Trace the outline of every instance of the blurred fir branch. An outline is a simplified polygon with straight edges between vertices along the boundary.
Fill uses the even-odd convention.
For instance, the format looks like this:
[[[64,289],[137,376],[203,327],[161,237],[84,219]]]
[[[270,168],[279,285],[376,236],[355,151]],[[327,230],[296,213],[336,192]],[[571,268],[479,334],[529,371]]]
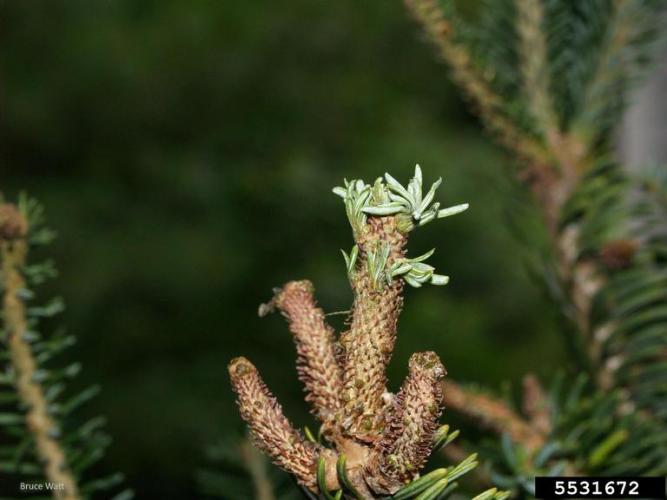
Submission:
[[[63,302],[59,297],[40,305],[36,304],[33,287],[56,275],[52,261],[32,263],[27,259],[32,249],[49,243],[55,234],[43,225],[44,217],[42,206],[22,195],[17,206],[0,200],[0,248],[2,295],[2,336],[5,346],[1,354],[3,368],[0,383],[0,437],[0,470],[7,484],[14,484],[15,497],[44,498],[45,493],[62,500],[74,500],[98,497],[100,493],[115,500],[128,500],[134,496],[130,490],[122,489],[123,477],[119,474],[98,478],[95,465],[102,457],[111,439],[101,431],[105,420],[97,416],[83,423],[73,419],[73,412],[96,394],[99,389],[94,386],[73,394],[67,392],[66,383],[80,371],[80,363],[63,366],[53,363],[53,359],[74,342],[74,338],[60,330],[50,335],[42,334],[43,324],[63,310]],[[20,484],[41,486],[43,490],[20,491]],[[12,493],[4,490],[3,495]]]
[[[481,426],[501,435],[500,441],[489,440],[481,445],[480,451],[491,463],[490,480],[499,487],[534,496],[534,477],[540,475],[667,475],[667,431],[659,428],[640,414],[626,411],[622,391],[598,391],[588,377],[582,374],[574,379],[561,373],[555,377],[548,391],[544,390],[532,374],[525,377],[521,408],[516,408],[512,402],[495,396],[477,387],[458,388],[450,385],[446,402],[451,408],[464,413],[475,419]]]
[[[658,47],[664,47],[664,25],[667,3],[663,0],[504,0],[483,2],[482,12],[477,18],[463,17],[452,0],[406,0],[407,6],[451,68],[452,76],[468,97],[486,127],[515,159],[519,177],[531,192],[550,238],[550,247],[536,255],[538,273],[563,313],[565,341],[572,351],[572,369],[587,375],[566,383],[573,388],[568,394],[553,390],[542,404],[549,412],[548,426],[541,427],[496,397],[454,385],[449,404],[504,436],[492,456],[500,485],[532,494],[531,477],[537,473],[618,474],[664,474],[667,469],[667,319],[665,167],[640,171],[622,168],[614,161],[613,132],[627,104],[629,92],[651,68]]]
[[[207,462],[205,467],[198,471],[196,477],[200,492],[207,498],[216,498],[232,500],[297,500],[303,497],[291,476],[271,465],[270,460],[253,445],[250,439],[240,436],[236,438],[229,436],[225,439],[207,449],[206,454]]]

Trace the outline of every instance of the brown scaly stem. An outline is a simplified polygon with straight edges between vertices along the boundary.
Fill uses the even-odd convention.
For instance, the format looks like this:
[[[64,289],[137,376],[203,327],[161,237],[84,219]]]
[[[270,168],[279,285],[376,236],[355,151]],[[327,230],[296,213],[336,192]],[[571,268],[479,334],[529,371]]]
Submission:
[[[341,409],[342,378],[341,369],[336,361],[334,349],[334,333],[332,328],[326,324],[324,313],[317,305],[313,296],[314,288],[311,282],[305,280],[288,283],[277,292],[273,300],[262,308],[262,313],[268,312],[270,308],[277,307],[287,319],[296,344],[298,357],[298,372],[300,380],[304,383],[307,394],[306,401],[311,402],[313,414],[323,423],[322,433],[327,436],[334,432],[336,419]]]
[[[322,435],[332,447],[306,440],[292,427],[252,364],[244,358],[237,358],[230,363],[229,372],[242,417],[248,425],[257,446],[278,465],[295,476],[300,485],[327,498],[333,497],[327,490],[343,488],[346,498],[370,500],[394,493],[417,478],[434,447],[451,441],[448,426],[437,427],[442,408],[444,367],[434,352],[413,354],[409,364],[409,374],[396,397],[387,390],[386,369],[394,349],[398,318],[402,308],[404,283],[419,287],[423,284],[445,285],[449,278],[434,273],[434,268],[424,262],[432,252],[413,258],[406,257],[407,232],[436,219],[453,215],[467,209],[467,204],[441,209],[432,201],[440,180],[423,196],[421,169],[417,166],[407,189],[387,173],[372,186],[360,181],[346,182],[346,187],[336,187],[333,192],[343,198],[356,243],[345,259],[354,298],[347,329],[337,340],[313,297],[313,285],[307,281],[290,282],[278,289],[270,303],[260,306],[260,316],[277,308],[286,318],[295,341],[298,355],[298,372],[314,414],[322,423]],[[441,469],[427,480],[425,488],[432,486],[438,494],[447,486],[448,474],[456,474],[454,469]],[[477,465],[473,456],[460,466],[467,471]],[[488,498],[506,498],[506,493],[492,491]]]
[[[431,452],[433,435],[443,408],[443,388],[441,382],[447,372],[435,352],[413,353],[409,363],[409,374],[404,382],[388,415],[387,431],[376,446],[374,456],[368,467],[368,481],[376,492],[392,494],[413,477],[415,470],[421,469]]]
[[[404,256],[408,236],[399,230],[396,217],[369,217],[368,223],[356,240],[359,248],[358,266],[352,275],[351,281],[355,296],[351,314],[351,326],[349,330],[341,334],[340,341],[342,352],[344,380],[343,387],[344,404],[342,422],[345,433],[352,437],[365,442],[374,442],[384,429],[384,410],[387,406],[386,369],[394,348],[398,318],[403,304],[403,280],[395,280],[390,284],[378,288],[370,275],[367,256],[369,252],[377,251],[381,245],[389,245],[387,268]]]
[[[76,480],[69,467],[61,444],[53,436],[58,427],[48,412],[48,406],[42,387],[35,382],[36,364],[29,344],[23,340],[27,327],[25,306],[19,295],[26,285],[21,272],[26,263],[27,247],[26,237],[28,230],[27,222],[13,205],[5,204],[0,209],[0,241],[2,261],[2,275],[4,283],[3,308],[3,316],[11,365],[14,371],[15,381],[19,399],[28,409],[25,419],[27,428],[34,436],[37,454],[43,463],[45,475],[49,482],[63,487],[59,490],[54,490],[53,495],[60,500],[78,500],[80,497]]]
[[[268,389],[254,366],[247,359],[240,357],[231,361],[228,368],[233,387],[238,397],[238,404],[242,417],[249,426],[256,446],[265,453],[279,466],[296,477],[298,483],[316,492],[315,474],[318,456],[322,451],[320,447],[307,441],[291,425],[284,415],[280,405]],[[334,475],[329,483],[332,488],[338,485]]]

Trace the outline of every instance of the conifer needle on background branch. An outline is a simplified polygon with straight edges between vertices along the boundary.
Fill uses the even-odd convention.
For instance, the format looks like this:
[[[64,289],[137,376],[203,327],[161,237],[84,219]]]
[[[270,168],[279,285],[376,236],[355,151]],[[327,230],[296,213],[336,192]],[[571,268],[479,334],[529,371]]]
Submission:
[[[642,171],[664,172],[664,165],[649,169],[625,168],[614,158],[614,125],[620,122],[630,92],[651,66],[658,47],[664,47],[667,4],[661,0],[578,1],[548,0],[483,0],[478,18],[464,18],[454,0],[405,0],[407,7],[450,68],[454,79],[494,138],[507,149],[523,183],[533,195],[529,209],[541,212],[549,247],[536,243],[530,249],[534,269],[541,275],[548,293],[564,314],[561,329],[572,362],[563,369],[577,373],[566,383],[558,376],[544,392],[533,379],[524,386],[525,407],[521,410],[483,390],[471,390],[463,385],[451,386],[449,405],[505,436],[495,453],[488,454],[496,468],[496,484],[532,494],[531,475],[561,472],[612,474],[667,474],[667,411],[664,378],[667,355],[665,253],[664,208],[651,193],[665,193],[664,179],[647,188]],[[596,429],[590,420],[595,415],[609,415]],[[570,440],[575,432],[580,440],[576,445]],[[650,451],[637,443],[651,442]]]
[[[41,306],[36,304],[32,287],[56,275],[55,269],[50,261],[35,264],[28,261],[31,248],[49,243],[55,234],[43,225],[43,210],[35,201],[22,196],[17,206],[0,200],[0,282],[2,286],[2,337],[7,351],[2,353],[3,370],[0,379],[1,406],[0,415],[0,470],[15,487],[16,498],[43,494],[46,487],[55,498],[61,500],[87,500],[101,492],[114,500],[129,500],[134,496],[130,490],[122,489],[123,477],[120,473],[99,477],[90,469],[103,457],[110,440],[101,430],[105,421],[98,416],[73,426],[70,415],[99,391],[96,385],[74,394],[68,394],[65,383],[79,372],[80,366],[77,362],[59,368],[53,359],[73,343],[74,338],[61,331],[48,336],[39,331],[44,323],[63,309],[62,300],[56,299]],[[9,499],[13,491],[3,491],[3,499]],[[20,490],[23,484],[27,491]]]

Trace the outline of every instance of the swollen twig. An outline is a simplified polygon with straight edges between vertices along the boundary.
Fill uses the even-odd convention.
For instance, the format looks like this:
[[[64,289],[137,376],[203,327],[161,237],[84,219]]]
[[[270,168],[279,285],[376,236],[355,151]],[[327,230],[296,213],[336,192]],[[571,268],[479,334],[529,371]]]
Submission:
[[[370,185],[356,179],[333,189],[343,200],[356,242],[349,254],[344,252],[346,269],[354,295],[347,329],[337,337],[325,321],[325,314],[315,303],[312,284],[307,281],[290,282],[278,289],[270,302],[260,307],[260,316],[277,308],[286,317],[297,347],[299,375],[315,414],[322,424],[321,440],[308,431],[305,438],[293,428],[252,364],[243,357],[230,362],[229,371],[242,418],[246,421],[257,446],[278,465],[293,475],[301,486],[325,499],[337,500],[343,497],[358,500],[377,499],[403,491],[397,498],[407,498],[404,488],[417,480],[410,492],[431,495],[423,498],[441,498],[457,479],[478,465],[473,455],[440,475],[418,476],[433,450],[448,444],[458,435],[445,426],[438,428],[438,420],[442,411],[444,367],[435,352],[416,353],[410,358],[409,373],[396,396],[387,389],[386,369],[393,352],[405,284],[419,288],[425,284],[444,285],[449,280],[425,262],[434,251],[415,257],[407,257],[408,234],[417,227],[467,210],[467,203],[443,209],[434,198],[440,179],[424,193],[421,169],[417,166],[413,177],[405,187],[389,174]],[[501,498],[502,494],[494,491],[489,498]]]

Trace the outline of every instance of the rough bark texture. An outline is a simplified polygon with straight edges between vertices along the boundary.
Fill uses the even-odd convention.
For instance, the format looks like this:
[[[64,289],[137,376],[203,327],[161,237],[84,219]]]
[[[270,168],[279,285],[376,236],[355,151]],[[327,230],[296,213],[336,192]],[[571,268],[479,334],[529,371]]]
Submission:
[[[378,250],[380,245],[389,245],[388,268],[397,259],[405,256],[406,235],[398,231],[396,217],[369,217],[368,223],[357,241],[359,252],[357,267],[351,279],[355,296],[351,314],[351,328],[340,336],[343,364],[343,389],[344,407],[342,424],[345,434],[365,442],[374,442],[383,431],[385,409],[387,405],[386,370],[394,348],[398,318],[402,308],[403,281],[399,280],[377,287],[369,273],[367,255]]]
[[[304,384],[307,395],[306,400],[311,403],[313,413],[323,425],[323,430],[328,436],[334,429],[335,420],[341,410],[342,376],[341,369],[337,364],[334,349],[334,333],[332,328],[326,324],[324,313],[316,304],[313,294],[314,288],[311,282],[303,280],[287,283],[276,295],[272,301],[287,319],[296,344],[298,359],[298,369],[299,378]]]
[[[268,389],[254,366],[246,359],[241,357],[232,360],[228,368],[233,388],[237,395],[240,412],[243,419],[249,426],[256,446],[265,453],[279,466],[296,477],[300,484],[316,492],[315,474],[318,456],[317,446],[306,441],[291,425],[285,416],[280,405]]]
[[[413,353],[409,363],[409,374],[404,382],[389,414],[387,429],[382,438],[377,444],[373,458],[367,468],[368,482],[377,493],[393,494],[402,486],[413,480],[428,458],[431,452],[434,434],[443,408],[443,393],[442,380],[447,372],[435,352]]]
[[[269,392],[253,365],[243,357],[231,361],[229,371],[242,417],[249,426],[256,445],[285,470],[295,475],[299,483],[314,493],[325,487],[330,491],[345,486],[355,490],[353,497],[372,500],[394,492],[417,476],[432,451],[434,435],[442,409],[442,380],[445,371],[436,354],[431,352],[416,354],[411,357],[409,374],[396,398],[388,391],[386,372],[395,344],[398,318],[402,308],[404,281],[398,270],[412,261],[405,260],[407,234],[414,226],[413,216],[406,212],[383,216],[359,213],[358,199],[367,200],[368,192],[361,181],[354,181],[355,195],[349,188],[345,206],[353,228],[356,247],[347,259],[349,276],[354,298],[346,329],[337,340],[332,329],[325,323],[325,315],[315,302],[310,281],[293,281],[276,290],[273,299],[260,307],[260,316],[277,308],[286,318],[297,347],[299,379],[303,382],[315,416],[322,422],[323,435],[333,449],[306,441],[289,423],[276,399]],[[324,459],[324,486],[317,479],[318,460]],[[416,180],[412,180],[411,190],[421,189],[421,171],[416,169]],[[337,469],[338,458],[344,474]],[[375,190],[383,188],[376,181]]]

